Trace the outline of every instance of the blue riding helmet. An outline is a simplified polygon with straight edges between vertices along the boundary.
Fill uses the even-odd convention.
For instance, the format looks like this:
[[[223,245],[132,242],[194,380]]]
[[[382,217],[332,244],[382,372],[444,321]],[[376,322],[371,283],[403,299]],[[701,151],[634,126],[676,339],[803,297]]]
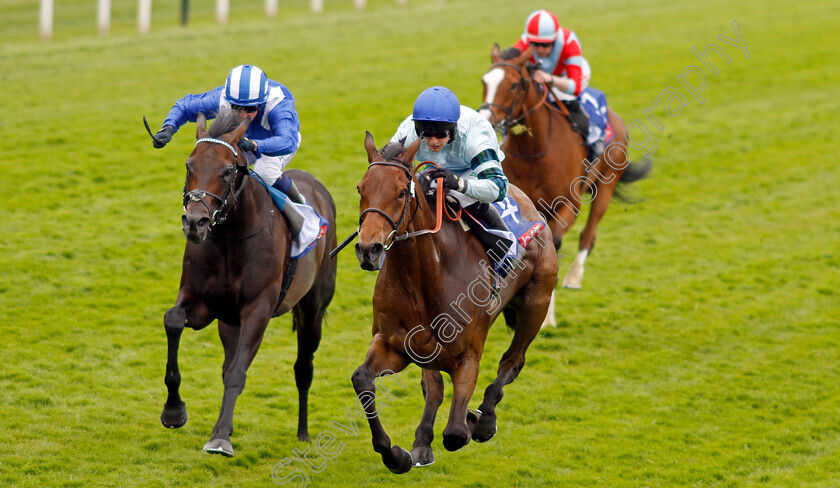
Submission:
[[[439,86],[434,86],[423,91],[415,101],[412,119],[415,123],[415,130],[418,135],[425,133],[436,133],[449,132],[450,138],[454,138],[454,131],[460,116],[460,104],[455,94],[447,88]]]
[[[268,94],[268,81],[264,72],[257,67],[249,65],[240,65],[231,70],[226,80],[224,91],[225,98],[231,105],[248,106],[253,106],[260,105],[266,102]]]

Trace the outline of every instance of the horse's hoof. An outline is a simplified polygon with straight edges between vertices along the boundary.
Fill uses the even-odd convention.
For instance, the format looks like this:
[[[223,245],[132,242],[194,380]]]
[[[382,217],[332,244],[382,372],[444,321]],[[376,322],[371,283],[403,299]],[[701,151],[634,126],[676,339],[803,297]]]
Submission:
[[[383,462],[390,471],[396,474],[402,474],[408,472],[412,466],[412,459],[411,455],[407,450],[396,445],[391,448],[391,454],[396,460],[396,464],[389,464],[383,454]]]
[[[582,284],[581,280],[576,278],[572,278],[568,276],[566,276],[563,281],[562,287],[569,289],[582,289]]]
[[[451,451],[455,451],[463,447],[469,443],[470,439],[470,435],[450,434],[443,433],[443,444],[446,450]]]
[[[414,467],[420,467],[429,466],[435,463],[434,456],[431,447],[423,446],[419,446],[413,448],[411,452],[412,462]]]
[[[297,434],[297,438],[299,441],[311,443],[312,442],[310,437],[308,433],[304,432],[305,433],[299,433]]]
[[[177,408],[168,408],[165,404],[160,419],[161,422],[164,427],[173,429],[182,427],[188,421],[188,417],[185,405],[183,401]]]
[[[206,443],[203,449],[206,452],[212,454],[219,454],[223,455],[227,457],[233,457],[234,453],[231,442],[229,440],[221,439],[212,439]]]
[[[481,410],[467,410],[466,420],[469,428],[472,431],[474,427],[478,422],[482,414]]]
[[[472,439],[476,441],[481,443],[486,442],[492,439],[496,435],[497,429],[495,423],[492,425],[485,425],[479,424],[476,428],[472,433]]]

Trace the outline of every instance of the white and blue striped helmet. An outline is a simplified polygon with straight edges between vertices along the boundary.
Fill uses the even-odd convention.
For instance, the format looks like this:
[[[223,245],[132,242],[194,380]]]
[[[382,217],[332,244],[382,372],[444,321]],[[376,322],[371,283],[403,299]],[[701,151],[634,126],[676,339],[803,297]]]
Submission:
[[[240,65],[231,70],[226,80],[224,94],[227,101],[233,105],[246,106],[253,106],[265,103],[268,93],[268,81],[264,72],[257,67],[249,65]]]

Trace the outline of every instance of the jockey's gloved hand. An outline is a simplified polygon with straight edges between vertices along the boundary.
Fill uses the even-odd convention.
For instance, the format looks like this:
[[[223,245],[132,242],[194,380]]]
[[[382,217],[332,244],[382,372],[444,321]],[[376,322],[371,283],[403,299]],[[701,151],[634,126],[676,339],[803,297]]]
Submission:
[[[257,146],[256,142],[250,139],[244,137],[239,141],[238,145],[243,151],[250,152],[257,150]]]
[[[156,148],[160,148],[164,147],[167,143],[171,141],[172,136],[175,132],[173,127],[168,125],[161,128],[153,137],[153,146]]]
[[[443,178],[443,186],[450,189],[455,190],[460,190],[462,185],[461,179],[449,170],[444,168],[438,168],[429,172],[428,175],[431,179]]]

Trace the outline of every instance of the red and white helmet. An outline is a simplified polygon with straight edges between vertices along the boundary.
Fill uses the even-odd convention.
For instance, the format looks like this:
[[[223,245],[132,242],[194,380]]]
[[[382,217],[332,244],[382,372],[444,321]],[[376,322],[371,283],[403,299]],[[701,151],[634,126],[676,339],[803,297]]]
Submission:
[[[554,14],[546,10],[539,10],[530,14],[525,23],[525,30],[523,35],[528,42],[547,43],[554,42],[557,38],[560,27],[558,20]]]

